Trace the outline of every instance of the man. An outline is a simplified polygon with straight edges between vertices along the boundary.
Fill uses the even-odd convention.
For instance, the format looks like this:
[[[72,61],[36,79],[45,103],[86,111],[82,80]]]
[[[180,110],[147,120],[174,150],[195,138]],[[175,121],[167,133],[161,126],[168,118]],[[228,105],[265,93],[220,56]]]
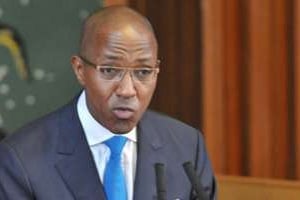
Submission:
[[[167,199],[194,199],[195,194],[182,166],[185,162],[190,161],[194,167],[205,192],[209,199],[215,199],[216,188],[214,178],[205,148],[202,136],[198,131],[187,125],[175,120],[150,111],[146,111],[156,86],[156,82],[159,71],[159,62],[157,56],[158,47],[151,25],[145,18],[136,12],[126,7],[117,6],[103,9],[92,14],[84,23],[79,54],[72,57],[71,63],[76,76],[83,89],[82,93],[69,104],[58,110],[28,125],[2,142],[0,146],[0,200],[72,200],[76,199],[89,200],[124,200],[148,200],[157,199],[155,164],[160,163],[163,168],[165,176]],[[123,143],[119,151],[117,162],[120,167],[113,167],[111,157],[116,154],[112,149],[116,144],[110,146],[108,141],[115,138],[122,139]],[[112,181],[116,173],[119,181]]]

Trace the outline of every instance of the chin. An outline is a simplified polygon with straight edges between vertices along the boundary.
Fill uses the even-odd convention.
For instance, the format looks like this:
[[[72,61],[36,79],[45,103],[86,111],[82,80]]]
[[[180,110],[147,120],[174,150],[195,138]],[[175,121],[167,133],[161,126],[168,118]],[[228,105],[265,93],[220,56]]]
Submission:
[[[118,122],[114,124],[111,130],[113,133],[120,134],[124,134],[130,132],[136,125],[136,123],[134,123],[131,121],[127,121],[127,120],[125,121],[121,120],[123,121],[118,121]]]

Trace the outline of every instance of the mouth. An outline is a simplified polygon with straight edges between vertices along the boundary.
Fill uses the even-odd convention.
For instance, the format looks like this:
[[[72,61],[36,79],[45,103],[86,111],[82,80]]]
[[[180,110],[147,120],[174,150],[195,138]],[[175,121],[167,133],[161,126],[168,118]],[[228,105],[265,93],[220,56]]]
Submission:
[[[132,118],[134,114],[134,110],[132,108],[124,107],[117,107],[119,108],[114,108],[113,110],[113,114],[119,119],[125,120],[128,119]]]

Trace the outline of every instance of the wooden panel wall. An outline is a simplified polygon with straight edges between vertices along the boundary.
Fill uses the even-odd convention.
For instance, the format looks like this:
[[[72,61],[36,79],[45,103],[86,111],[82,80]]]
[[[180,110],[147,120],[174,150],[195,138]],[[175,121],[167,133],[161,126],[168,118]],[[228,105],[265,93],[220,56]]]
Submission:
[[[290,177],[293,166],[291,150],[291,128],[289,124],[290,109],[288,92],[291,85],[289,75],[290,63],[288,57],[289,52],[288,45],[289,38],[288,25],[290,18],[288,12],[289,4],[283,0],[258,0],[238,1],[232,0],[224,2],[220,0],[204,0],[202,9],[204,24],[204,57],[203,68],[204,72],[203,81],[204,101],[202,105],[204,109],[203,116],[204,128],[207,138],[208,147],[215,165],[217,172],[228,174],[239,174],[263,177],[274,177],[285,178]],[[212,19],[220,23],[211,23]],[[214,49],[211,57],[211,49]]]
[[[279,177],[286,177],[289,151],[287,141],[289,141],[289,131],[287,125],[288,114],[287,93],[288,77],[287,44],[286,9],[285,0],[253,0],[249,2],[250,6],[249,17],[249,65],[248,69],[249,75],[249,132],[250,159],[249,160],[250,174],[256,176]]]
[[[237,0],[230,0],[225,2],[221,0],[217,1],[203,1],[201,8],[203,19],[203,64],[202,71],[203,105],[203,126],[210,154],[216,171],[221,172],[242,173],[242,151],[238,151],[242,146],[242,134],[241,136],[242,122],[241,110],[242,98],[242,68],[241,36],[240,21],[238,17]],[[226,163],[232,163],[228,166]],[[224,9],[225,6],[228,10]]]
[[[296,160],[296,164],[297,168],[296,175],[299,180],[300,178],[300,11],[300,3],[299,1],[295,1],[294,10],[294,40],[295,40],[294,44],[295,56],[294,55],[295,61],[295,67],[293,71],[294,89],[294,104],[292,104],[296,107],[294,108],[295,112],[294,116],[295,130],[295,136],[296,144],[295,142]]]

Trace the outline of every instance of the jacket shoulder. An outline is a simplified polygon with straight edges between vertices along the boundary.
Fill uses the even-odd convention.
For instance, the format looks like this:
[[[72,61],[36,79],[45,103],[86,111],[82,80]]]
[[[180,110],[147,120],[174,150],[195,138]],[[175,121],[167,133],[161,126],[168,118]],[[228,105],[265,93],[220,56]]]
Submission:
[[[197,129],[179,120],[166,115],[155,111],[149,110],[144,115],[142,121],[144,121],[145,124],[149,124],[153,125],[157,129],[163,130],[167,132],[171,132],[174,134],[179,134],[184,133],[185,136],[187,136],[187,134],[191,134],[195,136],[198,136],[200,131]]]
[[[53,137],[53,134],[58,132],[59,126],[59,120],[64,113],[73,112],[73,105],[72,104],[68,104],[58,109],[39,118],[25,125],[9,135],[0,142],[6,143],[12,146],[19,147],[17,146],[22,147],[23,144],[28,146],[32,145],[36,145],[38,141],[43,141],[49,139],[49,136]]]
[[[165,127],[175,126],[176,128],[180,127],[186,129],[190,129],[188,130],[194,131],[197,129],[193,127],[186,123],[179,120],[166,115],[167,114],[165,114],[150,110],[148,110],[144,115],[142,120],[149,121],[150,121],[153,123],[157,123],[160,125],[167,126]]]

